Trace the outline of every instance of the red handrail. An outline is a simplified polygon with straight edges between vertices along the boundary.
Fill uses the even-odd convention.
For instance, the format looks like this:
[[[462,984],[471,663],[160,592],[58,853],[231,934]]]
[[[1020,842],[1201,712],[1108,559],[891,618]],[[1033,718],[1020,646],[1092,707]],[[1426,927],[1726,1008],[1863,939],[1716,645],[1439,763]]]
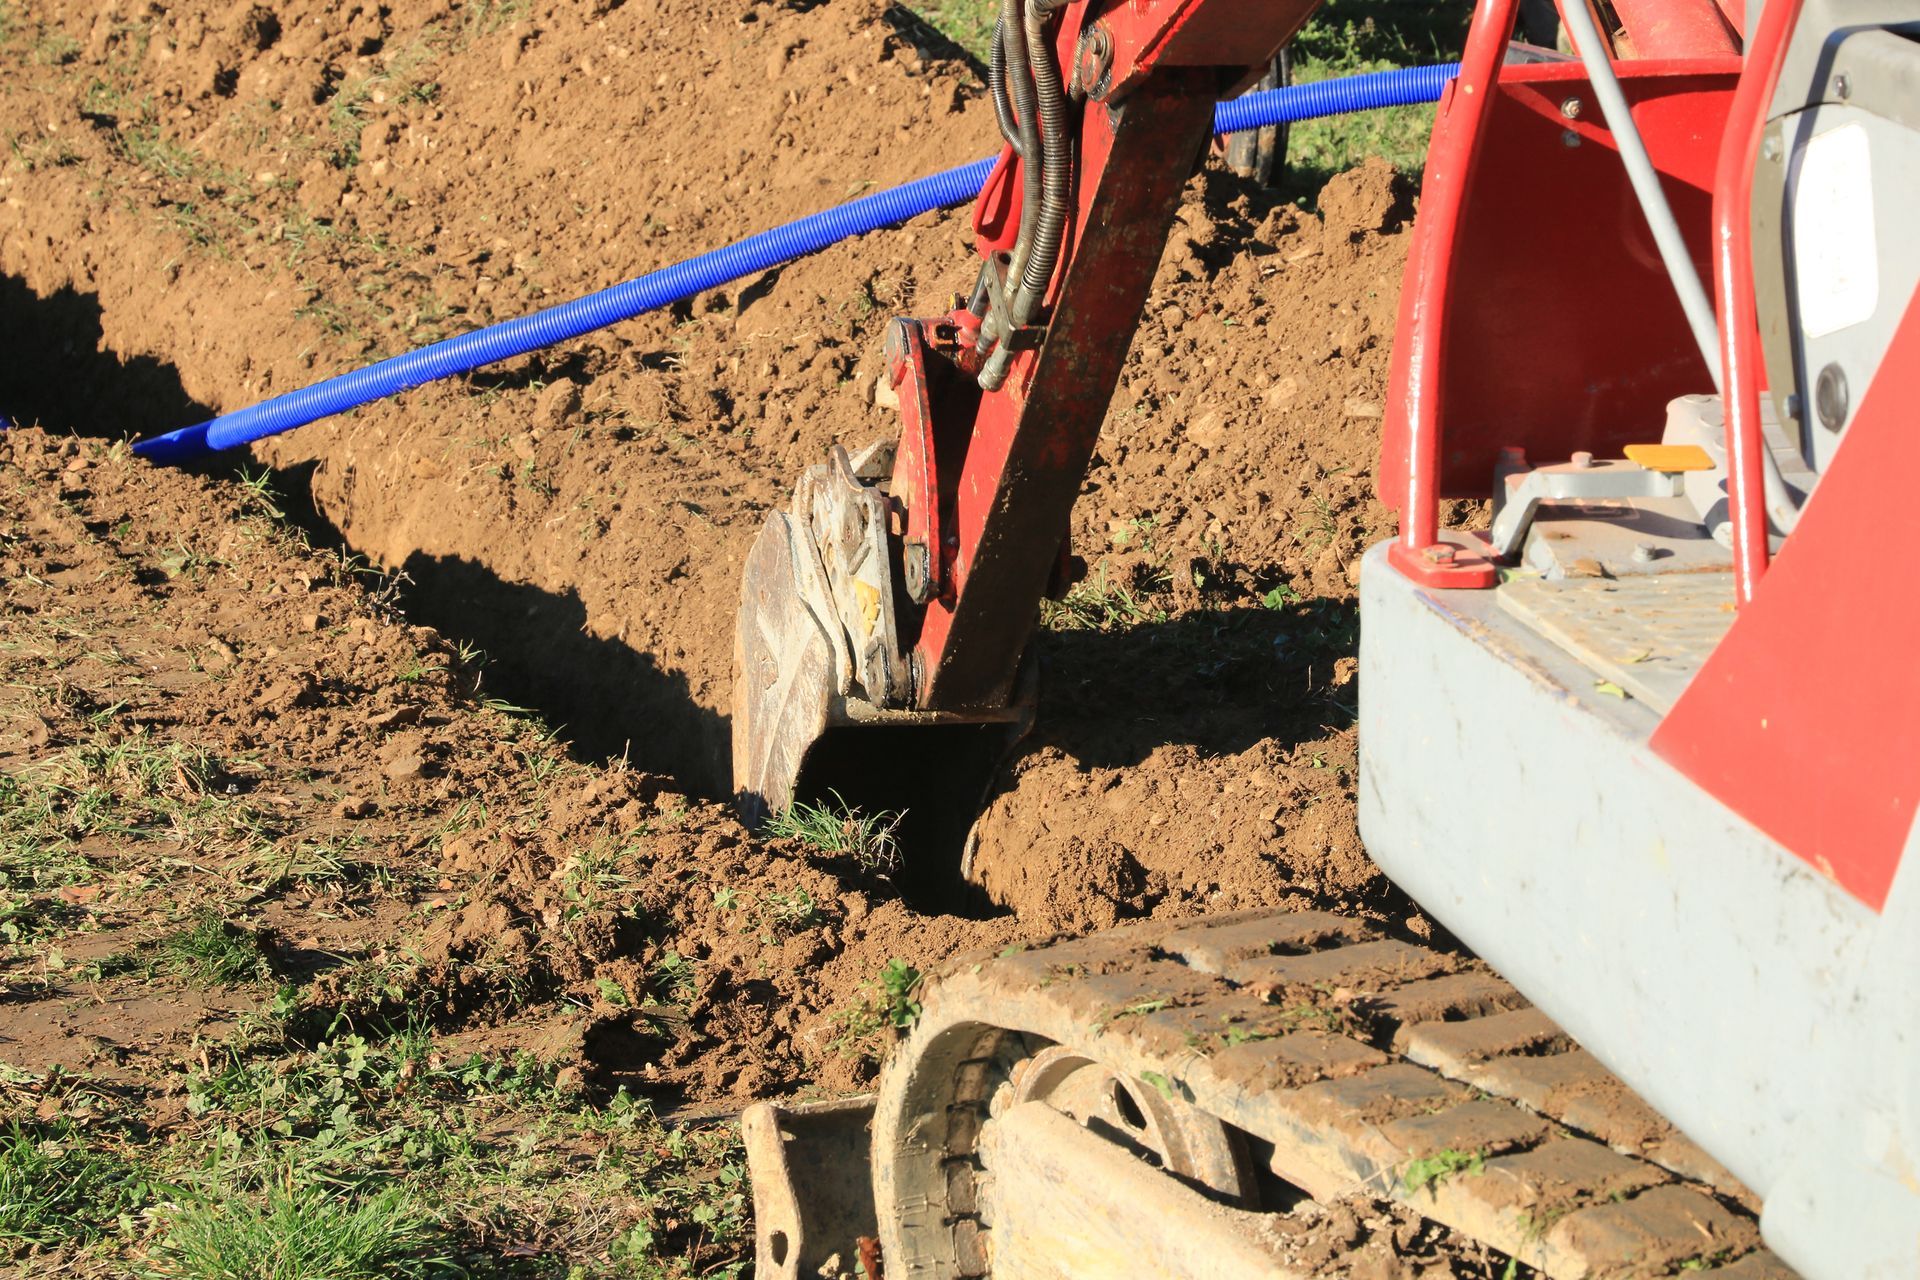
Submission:
[[[1435,204],[1431,223],[1422,229],[1426,251],[1410,325],[1400,339],[1413,347],[1407,366],[1407,483],[1402,510],[1401,549],[1412,560],[1438,543],[1438,410],[1447,336],[1441,323],[1450,282],[1459,211],[1458,201]],[[1466,190],[1478,153],[1500,68],[1514,28],[1517,0],[1479,0],[1458,77],[1442,102],[1446,125],[1435,129],[1427,163],[1428,183],[1438,186],[1439,176],[1459,170],[1458,189]]]
[[[1770,553],[1765,502],[1759,395],[1761,372],[1750,235],[1753,179],[1767,113],[1802,0],[1772,0],[1764,5],[1746,49],[1746,64],[1732,102],[1717,165],[1713,204],[1713,258],[1722,366],[1736,597],[1737,604],[1748,603],[1767,569]]]

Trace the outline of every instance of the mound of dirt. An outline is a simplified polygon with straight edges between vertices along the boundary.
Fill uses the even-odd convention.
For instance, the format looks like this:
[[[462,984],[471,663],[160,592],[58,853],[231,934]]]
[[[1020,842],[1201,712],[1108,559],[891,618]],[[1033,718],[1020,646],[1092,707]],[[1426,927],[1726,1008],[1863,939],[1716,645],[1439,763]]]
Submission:
[[[1201,174],[1184,205],[1074,522],[1074,543],[1095,566],[1079,597],[1120,613],[1117,621],[1086,628],[1077,608],[1060,609],[1041,641],[1041,703],[1037,731],[977,829],[973,871],[991,897],[1034,925],[1080,930],[1143,914],[1313,903],[1426,927],[1366,857],[1354,826],[1355,596],[1361,550],[1391,532],[1391,516],[1370,496],[1405,242],[1395,211],[1407,205],[1403,182],[1377,162],[1334,180],[1321,196],[1325,219],[1265,203],[1219,170]]]

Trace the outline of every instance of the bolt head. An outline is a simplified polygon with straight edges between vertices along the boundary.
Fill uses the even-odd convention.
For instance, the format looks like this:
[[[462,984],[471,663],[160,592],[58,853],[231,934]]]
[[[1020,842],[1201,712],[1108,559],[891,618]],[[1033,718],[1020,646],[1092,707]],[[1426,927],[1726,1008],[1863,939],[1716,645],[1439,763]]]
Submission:
[[[1770,134],[1763,139],[1761,146],[1761,154],[1764,159],[1770,162],[1778,162],[1783,154],[1783,146],[1781,140],[1778,136]]]
[[[1445,544],[1434,544],[1422,549],[1422,556],[1431,563],[1438,564],[1450,564],[1456,559],[1457,551],[1453,546]]]
[[[1577,119],[1580,115],[1583,108],[1583,104],[1580,98],[1575,95],[1564,100],[1560,105],[1561,114],[1568,119]]]
[[[1816,413],[1821,424],[1829,431],[1838,432],[1845,426],[1850,410],[1850,391],[1844,370],[1836,361],[1823,367],[1817,376],[1814,396]]]
[[[1570,149],[1580,147],[1581,139],[1578,133],[1571,129],[1563,129],[1561,137],[1563,146]]]
[[[1833,96],[1839,100],[1844,101],[1850,98],[1851,86],[1849,77],[1845,73],[1834,76],[1831,86]]]
[[[1570,463],[1577,468],[1591,468],[1594,464],[1594,458],[1592,453],[1588,451],[1578,451],[1571,454]]]
[[[1640,564],[1650,563],[1659,557],[1659,549],[1650,543],[1640,543],[1635,546],[1631,554],[1633,561]]]

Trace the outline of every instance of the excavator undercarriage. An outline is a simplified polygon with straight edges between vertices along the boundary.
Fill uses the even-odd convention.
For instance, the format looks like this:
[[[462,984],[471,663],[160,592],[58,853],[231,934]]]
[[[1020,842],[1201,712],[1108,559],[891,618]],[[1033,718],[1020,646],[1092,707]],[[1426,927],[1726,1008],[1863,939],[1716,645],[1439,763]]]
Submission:
[[[1384,1202],[1561,1279],[1690,1271],[1756,1280],[1793,1274],[1759,1244],[1754,1197],[1485,966],[1319,912],[1251,913],[1133,926],[1050,947],[954,960],[870,1103],[756,1108],[746,1118],[761,1261],[775,1277],[853,1274],[861,1236],[876,1233],[889,1276],[1307,1276],[1321,1247],[1312,1206]],[[863,1174],[870,1157],[874,1183],[862,1217],[821,1205],[816,1178]]]

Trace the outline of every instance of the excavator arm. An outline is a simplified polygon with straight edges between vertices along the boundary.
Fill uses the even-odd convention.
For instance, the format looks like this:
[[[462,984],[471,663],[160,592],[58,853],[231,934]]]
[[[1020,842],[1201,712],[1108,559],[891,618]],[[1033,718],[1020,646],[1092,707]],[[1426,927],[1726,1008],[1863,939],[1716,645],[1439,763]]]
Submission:
[[[996,31],[990,82],[1006,145],[972,217],[980,269],[972,295],[945,316],[894,320],[886,333],[886,374],[901,408],[899,441],[852,457],[840,450],[801,479],[789,509],[771,515],[748,560],[737,634],[733,772],[741,804],[752,819],[831,792],[928,818],[915,845],[959,846],[938,834],[964,828],[991,770],[1030,719],[1031,687],[1021,669],[1041,598],[1068,583],[1067,524],[1187,179],[1209,144],[1215,102],[1256,78],[1317,7],[1317,0],[1006,0]],[[952,880],[951,856],[919,869],[922,887]]]

